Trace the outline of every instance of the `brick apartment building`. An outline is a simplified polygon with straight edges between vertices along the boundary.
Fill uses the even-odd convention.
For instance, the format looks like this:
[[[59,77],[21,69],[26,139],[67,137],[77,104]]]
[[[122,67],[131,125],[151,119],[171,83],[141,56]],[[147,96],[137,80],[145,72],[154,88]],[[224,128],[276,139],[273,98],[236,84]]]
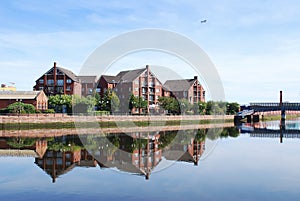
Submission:
[[[76,75],[71,71],[61,67],[58,67],[55,61],[53,67],[44,74],[39,78],[36,80],[36,84],[33,88],[35,89],[33,90],[43,90],[47,96],[55,95],[58,94],[77,95],[81,95],[81,84]]]
[[[159,108],[158,103],[158,99],[162,94],[162,85],[155,75],[151,71],[148,65],[145,68],[125,71],[122,71],[115,76],[102,75],[99,80],[98,85],[99,91],[102,96],[105,92],[105,91],[109,89],[113,89],[119,97],[121,105],[120,104],[121,112],[127,113],[128,112],[129,100],[132,93],[136,97],[141,97],[147,101],[147,111],[140,111],[137,109],[133,109],[132,114],[135,114],[143,112],[157,111]]]
[[[94,91],[96,87],[97,81],[97,76],[77,76],[78,79],[81,84],[81,96],[86,97],[86,96],[93,95]]]
[[[171,80],[167,80],[164,84],[163,86],[164,92],[164,96],[169,96],[174,97],[178,99],[187,99],[191,104],[200,102],[205,102],[205,91],[204,89],[198,80],[198,76],[194,76],[194,78],[192,79]]]

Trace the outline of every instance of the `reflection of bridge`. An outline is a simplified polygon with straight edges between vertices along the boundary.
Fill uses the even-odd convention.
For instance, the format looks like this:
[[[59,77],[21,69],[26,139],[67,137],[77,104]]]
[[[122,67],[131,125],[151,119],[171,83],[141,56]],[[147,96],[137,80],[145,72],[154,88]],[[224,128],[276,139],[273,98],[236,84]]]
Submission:
[[[279,124],[279,129],[278,127],[277,129],[278,125],[272,124],[269,125],[265,124],[243,124],[237,128],[239,128],[241,133],[249,133],[250,137],[265,138],[280,138],[280,142],[282,143],[283,142],[283,138],[300,138],[300,132],[299,128],[294,128],[295,124],[296,123],[291,123],[293,124]]]

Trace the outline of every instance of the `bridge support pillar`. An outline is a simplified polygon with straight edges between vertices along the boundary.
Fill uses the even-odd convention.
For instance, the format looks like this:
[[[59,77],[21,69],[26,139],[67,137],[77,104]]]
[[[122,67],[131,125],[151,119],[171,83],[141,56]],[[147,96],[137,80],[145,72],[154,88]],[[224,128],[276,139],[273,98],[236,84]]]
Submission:
[[[244,119],[240,116],[234,116],[234,123],[237,124],[241,123],[241,120]]]
[[[246,116],[247,118],[247,123],[252,123],[252,115],[248,115]]]
[[[259,116],[260,115],[253,115],[253,123],[259,122],[259,118],[260,120]]]

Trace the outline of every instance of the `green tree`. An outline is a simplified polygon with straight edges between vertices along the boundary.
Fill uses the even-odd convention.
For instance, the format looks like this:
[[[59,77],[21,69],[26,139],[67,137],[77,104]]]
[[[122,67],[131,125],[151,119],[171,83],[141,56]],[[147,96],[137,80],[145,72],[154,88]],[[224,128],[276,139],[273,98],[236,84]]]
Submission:
[[[70,95],[56,95],[54,96],[50,96],[48,100],[48,104],[50,109],[53,109],[57,112],[64,112],[71,113],[72,111],[72,102],[73,97]]]
[[[111,95],[110,104],[111,104],[110,108],[111,106],[111,111],[113,112],[117,112],[119,110],[120,102],[119,98],[118,97],[115,93],[116,92],[112,92]]]
[[[225,112],[229,115],[233,115],[235,114],[239,111],[240,105],[236,102],[231,102],[233,103],[228,103],[227,108],[227,112]]]
[[[100,110],[105,111],[107,111],[114,112],[119,110],[120,102],[119,98],[118,97],[115,92],[111,90],[107,90],[104,94],[100,101]]]
[[[72,105],[73,103],[73,112],[76,113],[87,113],[93,111],[97,103],[97,101],[95,97],[93,96],[81,97],[77,96],[73,96]]]
[[[129,110],[132,111],[132,109],[136,108],[139,109],[140,112],[140,109],[147,109],[148,104],[146,100],[145,100],[141,97],[135,97],[132,93],[129,100]]]
[[[180,109],[180,104],[178,100],[172,97],[160,97],[158,100],[161,107],[165,110],[167,110],[168,113],[173,114],[180,114],[181,110]]]
[[[207,105],[205,102],[198,102],[197,106],[198,104],[198,110],[199,114],[205,114],[206,109]]]
[[[192,106],[190,102],[186,99],[182,99],[178,101],[180,103],[178,103],[180,107],[180,113],[182,114],[186,114],[186,112],[191,110],[192,108]]]
[[[26,113],[31,114],[36,113],[36,109],[33,105],[29,104],[27,104],[20,102],[16,102],[12,104],[10,104],[7,108],[7,112],[10,113],[15,113],[24,114]]]

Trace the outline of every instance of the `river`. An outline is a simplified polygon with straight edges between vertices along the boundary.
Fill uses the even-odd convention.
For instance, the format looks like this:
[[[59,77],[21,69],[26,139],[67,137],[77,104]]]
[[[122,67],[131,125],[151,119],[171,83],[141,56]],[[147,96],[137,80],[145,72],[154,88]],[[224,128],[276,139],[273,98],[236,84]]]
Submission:
[[[125,132],[114,132],[94,133],[76,135],[64,130],[52,136],[28,135],[32,131],[8,131],[13,135],[0,137],[0,192],[1,200],[50,200],[171,200],[260,200],[300,200],[300,194],[300,145],[300,120],[293,120],[280,125],[278,121],[266,122],[253,125],[249,124],[223,128],[219,125],[206,128],[192,128],[159,130]],[[21,137],[23,132],[27,132],[26,137]]]

